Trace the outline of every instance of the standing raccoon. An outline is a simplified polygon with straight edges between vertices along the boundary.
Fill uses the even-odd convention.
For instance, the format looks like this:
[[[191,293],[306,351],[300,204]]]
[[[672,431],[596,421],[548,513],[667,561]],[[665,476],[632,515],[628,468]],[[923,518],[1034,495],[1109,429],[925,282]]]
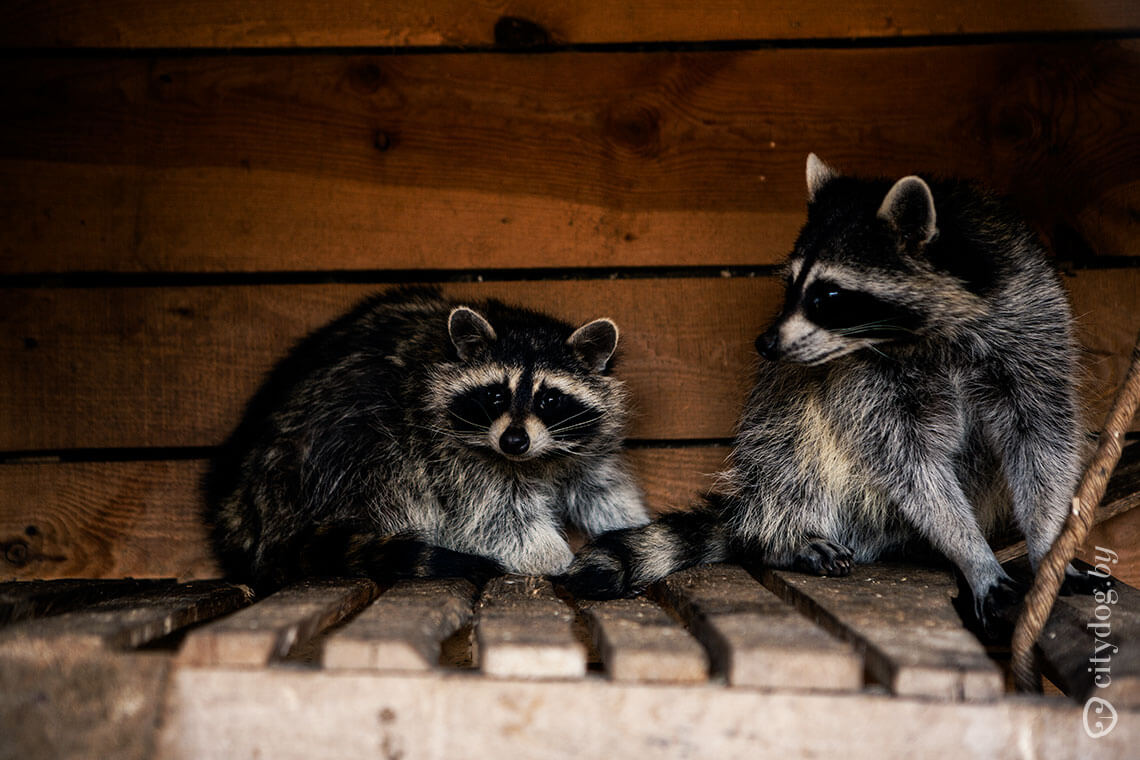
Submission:
[[[648,522],[643,501],[620,456],[628,399],[623,384],[609,373],[619,334],[614,322],[601,318],[577,328],[550,317],[490,300],[468,306],[448,302],[432,289],[400,289],[369,298],[349,313],[306,338],[271,373],[217,459],[206,483],[207,511],[215,547],[228,576],[262,591],[308,575],[362,574],[377,579],[458,575],[480,579],[502,571],[543,575],[563,570],[573,558],[563,532],[567,522],[589,536]]]
[[[626,595],[672,571],[700,562],[736,559],[827,575],[848,575],[853,563],[930,546],[955,564],[972,593],[974,613],[987,631],[996,631],[1000,614],[1019,597],[986,540],[1010,515],[1025,535],[1034,569],[1063,525],[1078,475],[1082,440],[1075,400],[1076,351],[1066,296],[1041,247],[1024,224],[993,197],[959,181],[936,181],[910,176],[894,182],[839,176],[812,154],[807,160],[808,217],[784,269],[786,293],[782,312],[755,343],[763,361],[739,425],[729,466],[705,504],[694,513],[670,515],[642,529],[605,535],[580,555],[563,581],[584,595]]]

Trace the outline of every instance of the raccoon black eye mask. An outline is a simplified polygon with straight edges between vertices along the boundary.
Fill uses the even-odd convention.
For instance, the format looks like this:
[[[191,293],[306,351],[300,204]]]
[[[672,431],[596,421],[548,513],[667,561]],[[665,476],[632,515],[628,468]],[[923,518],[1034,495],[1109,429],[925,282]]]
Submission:
[[[624,464],[621,449],[627,415],[627,392],[611,371],[618,340],[618,327],[606,318],[576,328],[543,314],[492,301],[464,304],[449,302],[431,289],[398,289],[366,300],[344,316],[306,338],[273,370],[215,461],[205,488],[215,548],[229,577],[267,590],[307,575],[364,575],[383,581],[404,577],[463,576],[478,580],[503,571],[548,575],[563,570],[573,558],[563,533],[567,523],[591,536],[648,522],[642,498]]]
[[[1076,349],[1066,296],[1037,239],[997,198],[963,182],[906,177],[895,182],[840,176],[812,154],[807,160],[808,217],[785,267],[786,296],[781,313],[755,343],[763,359],[739,425],[729,466],[712,494],[693,512],[665,515],[647,526],[602,536],[584,550],[561,581],[581,596],[617,596],[633,593],[668,573],[696,563],[731,559],[827,575],[847,575],[853,563],[929,546],[953,562],[973,597],[972,612],[988,633],[997,634],[1019,594],[988,546],[986,537],[1011,517],[1025,535],[1034,569],[1062,527],[1079,471],[1082,436],[1075,405]],[[1090,588],[1090,580],[1070,569],[1069,587]]]

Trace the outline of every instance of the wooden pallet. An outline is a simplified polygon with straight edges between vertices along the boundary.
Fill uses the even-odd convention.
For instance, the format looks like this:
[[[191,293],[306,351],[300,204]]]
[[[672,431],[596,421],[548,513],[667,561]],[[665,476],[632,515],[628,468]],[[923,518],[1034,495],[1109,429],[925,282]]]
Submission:
[[[1099,689],[1088,672],[1095,642],[1086,625],[1104,616],[1092,598],[1062,597],[1039,647],[1044,668],[1073,698],[1009,695],[1001,663],[964,630],[952,605],[953,579],[945,570],[902,565],[864,565],[847,579],[823,579],[775,570],[753,575],[737,565],[714,565],[674,574],[644,598],[582,603],[559,596],[545,580],[515,576],[493,579],[481,592],[464,580],[403,582],[383,590],[365,580],[313,580],[253,602],[244,589],[218,581],[55,581],[0,584],[0,757],[407,757],[685,757],[946,756],[965,747],[976,757],[1123,757],[1140,739],[1140,592],[1122,585],[1110,607],[1111,685]],[[1083,705],[1090,696],[1108,700],[1117,723],[1104,737],[1091,738],[1083,727],[1108,718]]]

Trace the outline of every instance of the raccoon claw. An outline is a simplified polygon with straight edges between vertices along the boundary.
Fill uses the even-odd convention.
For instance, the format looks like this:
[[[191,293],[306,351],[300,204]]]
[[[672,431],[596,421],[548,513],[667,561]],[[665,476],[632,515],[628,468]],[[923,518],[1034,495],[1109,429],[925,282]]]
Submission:
[[[793,568],[802,572],[824,576],[846,576],[850,574],[853,568],[854,562],[851,552],[845,547],[839,544],[823,538],[813,538],[799,550],[793,559]]]
[[[981,597],[973,597],[971,628],[986,642],[993,643],[1008,641],[1012,634],[1027,589],[1025,585],[1006,577],[1002,577],[992,584]],[[963,579],[959,578],[959,601],[972,596]]]
[[[1113,583],[1111,576],[1100,576],[1072,568],[1067,570],[1059,592],[1061,596],[1078,595],[1090,595],[1098,591],[1104,591],[1112,587]]]

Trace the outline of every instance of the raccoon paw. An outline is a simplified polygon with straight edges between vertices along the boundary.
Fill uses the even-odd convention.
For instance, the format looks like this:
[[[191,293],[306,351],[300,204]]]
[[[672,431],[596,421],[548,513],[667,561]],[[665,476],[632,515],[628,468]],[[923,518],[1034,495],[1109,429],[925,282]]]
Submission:
[[[1078,595],[1090,595],[1099,591],[1105,591],[1112,587],[1113,581],[1112,576],[1102,576],[1089,573],[1070,566],[1067,570],[1059,592],[1061,596]]]
[[[823,538],[813,537],[803,546],[799,549],[793,559],[792,568],[801,572],[824,576],[846,576],[851,573],[854,563],[853,557],[849,549],[839,544]]]
[[[988,642],[1004,642],[1010,639],[1027,590],[1026,586],[1007,577],[1001,577],[991,585],[981,597],[973,596],[973,613],[974,619],[971,626],[979,636]],[[967,589],[963,589],[958,596],[961,599],[971,595]]]

